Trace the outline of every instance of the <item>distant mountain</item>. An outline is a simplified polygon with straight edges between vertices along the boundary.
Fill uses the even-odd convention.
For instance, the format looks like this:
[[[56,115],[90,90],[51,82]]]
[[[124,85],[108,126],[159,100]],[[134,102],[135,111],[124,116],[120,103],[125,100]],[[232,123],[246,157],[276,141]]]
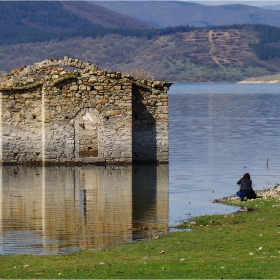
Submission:
[[[280,28],[273,26],[272,21],[280,18],[280,12],[241,5],[220,5],[217,12],[216,7],[207,6],[188,2],[139,2],[104,2],[109,8],[99,6],[90,2],[78,1],[0,1],[0,74],[4,73],[47,58],[62,58],[66,55],[79,58],[85,61],[89,61],[99,67],[129,73],[148,73],[158,79],[177,81],[197,82],[238,81],[251,76],[260,76],[280,72]],[[138,14],[147,17],[146,23],[138,19],[110,10],[111,5],[123,5],[123,14],[129,6],[135,13],[138,6]],[[259,22],[265,14],[258,14],[264,11],[268,13],[266,20],[270,20],[271,25],[253,24],[241,24],[226,25],[235,17],[234,23],[243,18],[249,18],[254,22]],[[165,24],[170,26],[162,28],[156,28],[150,25],[153,21],[154,25]],[[190,24],[171,27],[177,19],[180,24]],[[196,24],[207,27],[192,27]],[[248,10],[256,12],[248,14]],[[213,26],[214,22],[218,25]]]
[[[272,5],[262,6],[262,8],[267,9],[276,10],[280,10],[280,4],[276,5]]]
[[[79,1],[60,2],[54,1],[0,1],[0,44],[7,44],[25,42],[30,42],[43,41],[53,39],[63,39],[75,36],[83,35],[87,32],[90,34],[103,34],[105,28],[129,28],[133,27],[139,29],[155,28],[152,26],[130,17],[87,2]]]
[[[66,11],[68,11],[88,20],[91,23],[99,25],[103,27],[112,28],[127,28],[144,29],[148,29],[153,28],[153,26],[144,22],[123,14],[120,12],[116,12],[106,8],[94,4],[94,2],[82,1],[63,1],[59,3],[61,3]]]
[[[76,14],[66,11],[63,6],[61,2],[25,1],[0,1],[0,19],[1,29],[3,29],[3,25],[12,27],[10,29],[14,28],[39,30],[47,32],[53,32],[75,30],[80,30],[84,28],[88,28],[93,27],[94,24]]]
[[[275,26],[280,26],[280,11],[264,9],[251,6],[236,4],[209,6],[196,3],[180,1],[91,1],[95,4],[132,17],[143,21],[158,27],[177,26],[181,25],[200,26],[226,25],[231,24],[251,24],[260,23]]]
[[[62,31],[87,29],[95,25],[110,28],[131,28],[144,29],[151,28],[151,26],[133,18],[94,4],[92,2],[82,1],[4,1],[0,1],[0,22],[3,23],[18,25],[48,31]]]

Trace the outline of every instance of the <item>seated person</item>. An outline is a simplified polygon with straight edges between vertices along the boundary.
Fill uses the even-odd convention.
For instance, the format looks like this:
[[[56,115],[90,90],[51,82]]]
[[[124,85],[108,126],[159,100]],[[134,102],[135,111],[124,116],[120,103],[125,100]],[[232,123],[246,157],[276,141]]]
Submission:
[[[239,186],[240,184],[240,190],[235,194],[242,199],[240,200],[243,201],[247,196],[247,199],[254,199],[256,198],[256,194],[252,187],[252,182],[250,178],[250,174],[249,173],[245,173],[237,183]]]

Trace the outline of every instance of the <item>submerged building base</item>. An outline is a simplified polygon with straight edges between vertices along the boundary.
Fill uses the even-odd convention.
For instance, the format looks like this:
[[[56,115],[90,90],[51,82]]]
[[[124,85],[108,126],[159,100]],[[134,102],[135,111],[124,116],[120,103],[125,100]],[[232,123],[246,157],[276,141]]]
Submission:
[[[129,75],[107,70],[102,70],[95,66],[76,59],[66,57],[62,60],[56,59],[48,59],[20,70],[14,70],[7,77],[7,81],[1,83],[0,89],[1,101],[1,118],[0,161],[4,164],[62,164],[66,165],[83,164],[126,164],[134,162],[168,162],[168,99],[167,92],[172,83],[141,79],[136,79]],[[71,66],[75,70],[68,70]]]

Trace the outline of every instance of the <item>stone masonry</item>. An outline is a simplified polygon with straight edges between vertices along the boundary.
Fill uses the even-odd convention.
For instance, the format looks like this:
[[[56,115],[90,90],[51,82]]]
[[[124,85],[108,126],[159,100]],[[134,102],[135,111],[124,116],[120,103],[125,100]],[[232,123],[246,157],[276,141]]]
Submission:
[[[172,83],[150,80],[133,78],[132,76],[108,70],[101,70],[96,66],[65,56],[63,60],[55,59],[48,59],[19,70],[14,70],[7,76],[7,80],[0,85],[1,104],[0,109],[1,118],[0,135],[0,161],[4,164],[42,164],[75,164],[82,163],[115,164],[138,162],[168,162],[168,99],[167,92]]]

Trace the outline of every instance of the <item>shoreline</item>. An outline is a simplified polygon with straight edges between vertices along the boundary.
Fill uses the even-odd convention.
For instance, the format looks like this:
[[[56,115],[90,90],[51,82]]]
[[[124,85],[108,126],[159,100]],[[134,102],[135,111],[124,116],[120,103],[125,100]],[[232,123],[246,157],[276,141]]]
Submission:
[[[242,211],[233,214],[219,215],[210,215],[197,217],[190,227],[195,230],[175,232],[161,238],[157,237],[151,240],[122,244],[117,244],[101,250],[85,250],[65,255],[15,255],[1,256],[1,265],[0,279],[7,279],[36,279],[67,279],[71,278],[82,279],[198,279],[277,279],[280,273],[279,260],[280,256],[279,221],[279,211],[280,185],[278,184],[271,188],[256,192],[263,197],[242,202],[237,198],[230,198],[226,200],[227,204],[233,204],[242,207]],[[278,198],[276,204],[274,198]]]
[[[235,83],[238,84],[280,84],[280,80],[273,80],[267,81],[263,80],[257,81],[249,79],[250,80],[246,80]]]
[[[237,84],[279,84],[280,82],[280,74],[276,74],[274,75],[270,75],[258,77],[253,77],[246,79],[242,81],[237,82]]]
[[[264,190],[255,190],[257,197],[256,199],[251,199],[243,201],[242,202],[250,201],[255,200],[266,200],[275,199],[280,202],[280,184],[276,183],[275,186]],[[239,197],[237,196],[232,196],[230,197],[225,197],[221,199],[217,199],[213,202],[222,203],[224,204],[230,202],[235,204],[237,202],[241,202]]]

